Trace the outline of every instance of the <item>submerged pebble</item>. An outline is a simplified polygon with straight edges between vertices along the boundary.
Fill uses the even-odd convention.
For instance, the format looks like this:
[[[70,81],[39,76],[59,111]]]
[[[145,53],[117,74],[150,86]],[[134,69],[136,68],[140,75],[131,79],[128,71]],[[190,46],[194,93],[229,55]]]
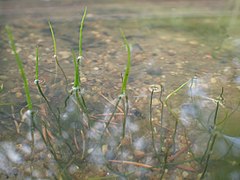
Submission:
[[[102,144],[102,151],[103,155],[107,155],[106,154],[108,150],[108,145],[104,144],[103,146]]]
[[[175,56],[176,55],[176,51],[170,49],[170,50],[167,51],[167,54],[170,56]]]
[[[174,40],[181,42],[186,42],[187,40],[187,39],[183,37],[179,37]]]
[[[21,92],[16,92],[15,96],[17,97],[15,98],[21,98],[23,96]]]
[[[183,178],[187,178],[189,174],[189,173],[185,171],[184,170],[182,174]]]
[[[157,67],[152,67],[146,70],[147,73],[152,76],[158,76],[162,75],[162,69],[161,68],[156,66]]]
[[[61,58],[66,59],[70,57],[71,57],[71,53],[67,51],[62,51],[58,52]]]
[[[197,41],[191,40],[193,41],[189,41],[189,44],[195,46],[199,44]]]
[[[159,105],[160,104],[160,100],[156,98],[152,99],[152,105],[155,106]]]

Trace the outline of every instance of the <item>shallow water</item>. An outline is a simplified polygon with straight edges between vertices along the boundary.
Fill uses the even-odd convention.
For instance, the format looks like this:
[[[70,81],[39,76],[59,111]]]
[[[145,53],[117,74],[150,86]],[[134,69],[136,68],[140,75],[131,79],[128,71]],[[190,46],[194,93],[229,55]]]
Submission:
[[[41,86],[54,107],[59,107],[62,124],[62,136],[57,138],[54,132],[48,134],[52,139],[71,178],[82,179],[107,177],[112,178],[144,178],[159,179],[165,152],[167,148],[171,143],[175,123],[174,114],[179,120],[175,148],[170,147],[170,157],[182,151],[180,155],[173,158],[166,169],[163,178],[168,179],[184,178],[195,179],[201,175],[204,165],[199,163],[198,157],[203,156],[207,146],[207,142],[211,135],[216,133],[217,137],[207,172],[206,179],[213,179],[219,176],[218,169],[226,169],[226,179],[233,179],[240,175],[239,162],[239,138],[240,116],[239,105],[240,85],[239,81],[240,73],[240,41],[239,0],[231,1],[115,1],[110,0],[81,2],[74,0],[64,1],[44,0],[35,2],[27,0],[19,1],[0,1],[0,24],[2,41],[0,43],[0,64],[1,68],[0,83],[4,85],[1,92],[0,121],[1,139],[0,150],[1,164],[0,169],[2,178],[8,177],[13,178],[58,178],[61,174],[52,154],[47,149],[39,133],[35,132],[34,157],[31,153],[31,135],[29,131],[27,114],[20,115],[25,105],[23,86],[14,58],[8,45],[4,27],[7,24],[11,26],[17,44],[17,49],[23,61],[31,89],[32,97],[40,119],[44,121],[53,118],[47,106],[39,94],[34,84],[35,52],[35,45],[39,46]],[[73,80],[73,62],[71,56],[71,50],[78,50],[78,30],[84,5],[88,7],[88,13],[85,25],[83,40],[84,59],[82,63],[81,78],[84,96],[92,118],[92,125],[90,130],[86,130],[87,122],[86,118],[76,105],[74,97],[68,101],[68,106],[64,109],[64,101],[67,95],[65,91],[65,81],[59,69],[56,76],[51,37],[47,22],[52,21],[57,42],[57,49],[60,62],[68,78],[70,88]],[[127,60],[127,54],[123,46],[120,29],[124,31],[128,40],[131,45],[132,63],[128,86],[130,113],[127,119],[126,126],[127,137],[121,140],[123,114],[119,108],[107,132],[103,133],[106,121],[108,121],[121,89],[121,75],[124,71]],[[171,92],[191,78],[194,78],[170,99],[170,109],[164,108],[163,122],[160,121],[161,111],[161,104],[158,93],[153,93],[153,115],[152,119],[154,140],[152,134],[149,116],[150,86],[162,84],[164,88],[163,99]],[[216,127],[213,123],[217,102],[219,106]],[[132,165],[111,160],[121,160],[140,163]],[[217,99],[224,87],[223,101]],[[54,126],[55,121],[49,121],[49,126]],[[155,168],[143,167],[149,164]],[[153,146],[155,140],[156,153]],[[157,161],[160,156],[161,164]]]

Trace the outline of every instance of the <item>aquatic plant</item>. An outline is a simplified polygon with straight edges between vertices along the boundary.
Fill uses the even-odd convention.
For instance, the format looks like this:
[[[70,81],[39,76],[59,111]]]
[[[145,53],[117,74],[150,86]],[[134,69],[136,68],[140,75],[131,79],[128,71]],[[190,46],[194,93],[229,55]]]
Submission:
[[[55,65],[56,69],[56,74],[55,81],[56,79],[58,74],[57,72],[57,68],[61,68],[60,69],[65,79],[66,83],[66,90],[67,92],[68,81],[65,73],[59,62],[57,54],[57,47],[54,31],[52,25],[50,21],[48,21],[49,26],[52,38],[53,46],[53,50],[54,54],[53,56],[55,59],[56,67]]]
[[[125,137],[126,123],[129,107],[128,100],[128,96],[126,90],[127,92],[127,84],[129,76],[131,64],[131,54],[130,47],[123,31],[121,31],[123,40],[126,47],[127,51],[128,58],[126,67],[125,72],[123,78],[121,91],[121,95],[119,96],[122,96],[122,94],[125,98],[125,103],[123,124],[123,129],[122,138],[124,139]]]
[[[81,90],[81,82],[79,70],[80,70],[81,62],[83,59],[82,41],[84,23],[86,16],[87,12],[87,8],[85,7],[84,11],[80,25],[79,32],[79,49],[78,56],[77,58],[74,51],[72,51],[72,55],[74,63],[74,84],[71,91],[71,95],[73,92],[75,96],[78,104],[81,108],[85,115],[87,119],[87,127],[90,128],[90,122],[89,113],[83,96]]]
[[[19,71],[24,84],[24,88],[27,104],[27,110],[25,113],[25,114],[29,119],[30,122],[29,122],[31,137],[31,157],[33,157],[34,153],[34,142],[35,144],[34,132],[36,125],[35,120],[35,114],[33,110],[32,99],[31,101],[30,91],[27,78],[25,72],[22,62],[22,61],[17,51],[12,32],[9,26],[6,26],[5,28],[7,33],[10,45],[10,47],[14,54],[16,62],[17,62],[18,68]],[[32,166],[30,166],[31,174],[33,171]]]
[[[44,99],[48,106],[51,113],[53,114],[54,120],[57,124],[57,130],[55,133],[54,127],[55,125],[51,123],[42,122],[46,132],[40,130],[42,135],[43,135],[43,139],[46,145],[49,149],[57,163],[61,171],[60,171],[59,175],[65,178],[69,176],[66,171],[67,167],[72,163],[69,163],[78,159],[83,161],[85,154],[84,145],[83,143],[82,153],[81,157],[76,157],[74,153],[80,150],[76,141],[77,137],[76,136],[76,131],[80,130],[82,135],[81,142],[82,140],[84,144],[84,137],[82,131],[85,125],[80,122],[80,127],[75,127],[73,132],[69,132],[68,136],[73,140],[74,138],[74,144],[70,143],[64,136],[62,132],[66,133],[67,130],[62,123],[62,118],[60,117],[60,113],[57,108],[57,114],[55,113],[48,100],[42,91],[38,80],[38,47],[36,50],[36,78],[35,82],[37,86],[40,93]],[[74,64],[74,74],[75,72],[74,80],[74,84],[70,93],[65,101],[65,108],[67,105],[68,100],[72,98],[76,104],[80,106],[79,108],[84,112],[89,119],[86,105],[83,97],[80,91],[80,86],[79,65],[80,59],[77,60],[74,52],[72,51],[73,58]],[[49,20],[49,25],[52,37],[54,50],[54,55],[56,63],[61,70],[66,80],[66,90],[67,88],[67,79],[65,74],[59,63],[58,59],[56,55],[57,51],[56,50],[56,42],[55,37],[51,23]],[[86,14],[86,7],[85,9],[80,28],[80,34],[79,38],[82,39],[82,32],[84,21]],[[62,143],[59,144],[55,144],[56,140]],[[82,56],[82,52],[80,49],[79,51]],[[68,149],[68,153],[64,152]],[[82,43],[82,40],[78,42]],[[82,48],[82,45],[78,46]],[[52,126],[47,125],[52,124]]]
[[[38,60],[39,62],[38,53],[38,46],[36,49],[36,64],[35,83],[41,95],[44,99],[49,109],[58,125],[58,131],[55,132],[54,127],[54,122],[48,122],[42,121],[44,129],[37,129],[39,130],[44,142],[52,154],[58,165],[61,170],[62,168],[60,175],[67,176],[65,169],[70,164],[69,162],[77,160],[74,157],[74,152],[73,148],[76,148],[78,152],[82,148],[82,152],[80,160],[84,159],[86,155],[85,147],[86,145],[85,138],[86,128],[91,128],[90,119],[88,114],[88,110],[83,96],[81,90],[81,86],[80,75],[79,71],[83,57],[82,45],[82,41],[84,21],[86,16],[87,8],[85,8],[82,18],[79,30],[79,47],[78,58],[73,50],[72,52],[72,56],[74,64],[74,81],[73,86],[65,102],[65,107],[67,107],[69,102],[67,101],[73,101],[74,104],[78,106],[80,111],[81,109],[87,119],[85,123],[84,116],[82,116],[83,119],[75,123],[80,125],[79,127],[75,127],[73,132],[72,139],[76,139],[74,141],[73,147],[60,136],[62,136],[63,126],[60,121],[62,121],[59,115],[55,113],[55,111],[52,107],[48,99],[43,92],[39,83],[38,66]],[[123,97],[125,97],[125,103],[123,123],[122,140],[125,137],[126,121],[128,113],[128,99],[126,91],[127,91],[127,83],[129,75],[131,63],[131,56],[130,47],[122,30],[121,31],[124,43],[127,49],[128,55],[128,59],[125,72],[122,83],[121,93],[120,94],[116,105],[111,117],[106,125],[106,129],[102,133],[107,129],[109,124],[117,109],[119,104]],[[72,152],[73,157],[69,159],[64,160],[59,158],[60,148],[65,144]],[[51,23],[49,20],[49,25],[52,37],[54,50],[54,55],[56,63],[61,68],[64,75],[64,72],[60,65],[56,55],[57,54],[56,47],[56,42],[55,37]],[[75,131],[80,131],[81,133],[80,141],[82,144],[81,148],[79,147],[78,142]],[[64,143],[58,145],[54,143],[55,137]],[[64,161],[67,165],[63,165]]]
[[[204,153],[201,160],[201,162],[202,164],[204,160],[205,162],[205,164],[204,169],[200,178],[201,179],[203,179],[205,176],[209,163],[210,158],[212,154],[214,145],[216,141],[218,134],[216,131],[217,127],[217,118],[218,116],[220,103],[222,102],[223,98],[223,87],[222,90],[218,99],[217,100],[216,109],[214,113],[213,123],[210,130],[211,135],[210,135],[205,152]]]
[[[14,54],[16,62],[17,62],[18,68],[20,72],[20,74],[23,80],[24,84],[24,88],[27,104],[28,109],[31,110],[32,110],[33,106],[32,107],[32,102],[31,98],[30,93],[28,82],[24,69],[21,58],[20,57],[16,49],[16,47],[13,36],[12,32],[9,26],[6,26],[5,28],[7,33],[10,45],[11,48]]]
[[[127,40],[123,31],[121,29],[121,32],[124,44],[127,50],[128,60],[127,59],[127,64],[126,66],[124,75],[122,80],[122,84],[121,91],[119,95],[113,110],[110,117],[107,122],[105,127],[103,131],[101,140],[105,132],[109,126],[115,114],[117,109],[118,109],[119,104],[123,99],[124,97],[123,106],[124,104],[124,109],[123,113],[124,113],[123,123],[122,128],[123,126],[122,135],[122,139],[126,138],[125,137],[126,126],[126,122],[128,114],[129,106],[128,101],[127,88],[127,84],[129,76],[131,64],[131,52],[129,44]]]
[[[85,7],[84,11],[80,25],[79,32],[79,48],[78,60],[81,60],[79,58],[82,58],[83,56],[82,42],[83,36],[83,32],[84,22],[86,17],[87,11],[87,7]]]
[[[169,101],[169,99],[173,97],[175,95],[184,87],[192,81],[192,79],[191,79],[187,81],[181,85],[179,87],[169,94],[167,96],[165,100],[165,103],[169,111],[173,117],[174,117],[175,121],[174,131],[172,136],[173,146],[173,152],[175,152],[175,143],[176,135],[178,127],[179,120],[178,115],[174,112],[170,106]]]

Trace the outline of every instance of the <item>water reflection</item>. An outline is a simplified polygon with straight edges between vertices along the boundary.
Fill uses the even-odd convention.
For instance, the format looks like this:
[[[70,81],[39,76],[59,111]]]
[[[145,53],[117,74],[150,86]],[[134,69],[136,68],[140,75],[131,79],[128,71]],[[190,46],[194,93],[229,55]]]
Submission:
[[[192,150],[195,155],[201,156],[208,151],[209,145],[207,142],[209,140],[216,134],[217,138],[214,144],[211,154],[212,160],[218,161],[225,160],[228,162],[232,161],[233,164],[237,163],[240,158],[240,137],[233,137],[223,133],[222,124],[223,122],[225,126],[228,126],[228,118],[233,118],[230,116],[221,117],[221,113],[218,112],[217,121],[216,127],[214,124],[217,102],[224,109],[226,107],[216,99],[209,98],[207,92],[210,90],[205,87],[207,83],[206,79],[202,79],[194,78],[192,82],[188,88],[189,102],[182,104],[181,107],[180,119],[185,128],[187,133],[190,138],[192,145]],[[239,173],[240,171],[239,167],[236,167],[238,171],[232,170],[223,171],[221,167],[221,171],[225,172],[225,177],[232,179],[239,177]],[[210,177],[214,179],[220,170],[217,169],[212,169]],[[238,122],[235,122],[237,127],[239,126]],[[238,113],[237,111],[232,113]],[[227,111],[231,111],[230,109]]]
[[[235,79],[235,83],[238,85],[240,85],[240,76],[237,76]]]
[[[0,169],[5,172],[5,173],[10,175],[15,173],[16,169],[14,168],[16,165],[24,162],[20,154],[18,153],[17,152],[15,147],[13,143],[11,142],[1,142],[0,147]]]
[[[216,143],[215,148],[217,151],[219,157],[227,157],[234,158],[236,160],[235,158],[240,158],[240,137],[233,137],[222,134],[221,136],[220,134],[218,141]]]

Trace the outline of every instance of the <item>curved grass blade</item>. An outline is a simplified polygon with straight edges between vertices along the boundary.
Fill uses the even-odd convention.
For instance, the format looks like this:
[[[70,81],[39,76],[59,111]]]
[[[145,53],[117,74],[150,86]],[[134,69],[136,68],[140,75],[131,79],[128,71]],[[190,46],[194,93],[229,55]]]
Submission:
[[[55,36],[53,28],[50,21],[48,21],[49,26],[51,33],[53,44],[54,58],[55,58],[56,66],[56,78],[57,76],[57,67],[59,67],[63,75],[66,82],[66,90],[67,92],[68,81],[65,73],[59,62],[57,55],[57,48]]]
[[[125,98],[125,109],[124,113],[123,126],[122,136],[123,140],[125,138],[126,124],[127,117],[129,108],[128,101],[128,97],[126,93],[127,84],[129,76],[131,64],[131,52],[129,44],[127,40],[123,31],[121,30],[122,37],[127,50],[127,52],[128,58],[126,67],[123,79],[121,91],[121,95],[119,96],[124,96]]]
[[[26,77],[22,62],[22,61],[18,53],[17,52],[16,47],[12,33],[11,29],[9,29],[11,28],[7,26],[5,27],[8,37],[8,38],[10,42],[10,46],[15,56],[15,59],[17,63],[19,71],[24,83],[24,89],[26,97],[27,105],[29,110],[33,110],[31,109],[33,108],[30,94],[30,90],[29,89],[27,77]]]
[[[21,58],[17,52],[16,47],[13,36],[12,32],[10,28],[11,27],[6,26],[6,29],[5,27],[8,36],[9,42],[10,40],[10,46],[15,56],[15,59],[17,63],[20,74],[24,83],[24,88],[27,104],[28,110],[29,110],[31,114],[30,113],[31,121],[30,129],[31,135],[31,158],[33,158],[34,154],[35,142],[35,138],[34,134],[35,124],[34,119],[35,121],[35,115],[33,111],[32,112],[33,108],[30,92],[27,77],[26,77],[24,69]],[[32,167],[31,165],[30,171],[32,174],[33,170]]]
[[[173,144],[173,150],[175,153],[175,140],[177,132],[178,125],[179,121],[178,117],[173,111],[170,106],[168,102],[171,97],[175,95],[184,87],[190,82],[193,80],[191,79],[187,81],[180,86],[168,95],[165,100],[165,103],[168,110],[174,118],[175,120],[174,130],[172,138]]]
[[[85,7],[83,16],[82,17],[82,18],[79,31],[79,57],[82,57],[83,54],[82,51],[83,53],[82,48],[82,33],[84,25],[85,18],[87,13],[87,7]]]
[[[57,115],[54,111],[51,105],[50,104],[50,103],[46,96],[45,96],[39,83],[39,70],[38,72],[39,66],[39,62],[38,64],[39,58],[38,51],[38,47],[36,47],[36,58],[35,73],[35,79],[34,83],[35,83],[37,87],[39,92],[46,102],[48,106],[49,109],[53,115],[56,120],[57,120],[58,124],[58,129],[60,134],[62,134],[62,132],[60,122],[60,117],[58,116]]]
[[[130,71],[131,63],[131,52],[130,47],[123,31],[121,29],[122,38],[123,36],[124,43],[127,49],[128,59],[125,72],[124,75],[122,85],[121,94],[125,95],[126,91],[127,84]]]

